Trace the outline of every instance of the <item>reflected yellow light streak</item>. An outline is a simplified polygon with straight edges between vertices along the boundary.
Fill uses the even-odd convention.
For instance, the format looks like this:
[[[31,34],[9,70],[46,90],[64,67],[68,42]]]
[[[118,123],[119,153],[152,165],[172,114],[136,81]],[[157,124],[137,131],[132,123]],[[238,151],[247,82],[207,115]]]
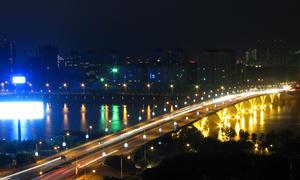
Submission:
[[[127,107],[126,105],[123,105],[123,123],[126,124],[127,124],[128,120]]]
[[[147,120],[150,120],[151,118],[151,108],[149,104],[147,107],[147,113],[146,111],[147,115]]]
[[[64,103],[63,109],[63,113],[68,113],[69,111],[66,103]]]
[[[109,121],[109,106],[107,105],[105,105],[105,117],[106,121]]]
[[[64,129],[68,129],[69,128],[69,124],[68,113],[64,113],[63,116],[63,120],[64,124],[63,122],[64,126]]]
[[[241,129],[240,126],[239,122],[236,122],[235,127],[235,131],[237,135],[238,137],[239,135],[239,133]]]
[[[81,129],[82,131],[86,130],[87,126],[86,128],[86,115],[85,111],[81,111]]]
[[[174,111],[174,107],[175,106],[171,105],[170,110],[170,112],[173,112]]]
[[[86,112],[86,108],[84,104],[81,105],[81,111],[80,109],[81,113],[85,113]]]
[[[252,132],[253,130],[253,118],[254,117],[250,116],[249,121],[249,131]]]
[[[260,124],[261,126],[264,125],[264,111],[261,111],[260,114]]]
[[[241,120],[241,129],[243,129],[244,131],[245,127],[245,117],[243,116]]]

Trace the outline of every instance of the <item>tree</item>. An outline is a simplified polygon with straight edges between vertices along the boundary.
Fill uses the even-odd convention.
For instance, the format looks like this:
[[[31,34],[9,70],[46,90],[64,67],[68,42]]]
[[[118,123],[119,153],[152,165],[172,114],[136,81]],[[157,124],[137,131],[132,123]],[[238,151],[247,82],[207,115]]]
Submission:
[[[265,138],[265,136],[263,132],[259,137],[259,141],[263,142]]]
[[[249,137],[249,133],[248,132],[241,129],[239,133],[240,140],[243,141],[247,141]]]
[[[252,132],[251,138],[254,143],[256,143],[257,139],[257,134],[253,133]]]
[[[234,136],[235,138],[237,134],[236,133],[234,129],[232,128],[224,128],[224,131],[226,135],[230,140],[234,138]]]

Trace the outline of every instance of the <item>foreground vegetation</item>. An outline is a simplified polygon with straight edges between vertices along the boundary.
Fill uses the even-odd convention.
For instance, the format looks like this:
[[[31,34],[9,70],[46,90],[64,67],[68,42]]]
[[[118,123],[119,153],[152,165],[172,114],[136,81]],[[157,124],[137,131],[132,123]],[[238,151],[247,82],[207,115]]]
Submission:
[[[246,179],[278,179],[282,180],[289,179],[300,179],[300,137],[288,131],[284,131],[276,133],[271,131],[269,134],[251,134],[241,130],[240,133],[231,136],[239,136],[239,140],[237,141],[230,137],[228,142],[222,142],[210,137],[204,137],[195,127],[191,126],[178,132],[175,132],[142,147],[132,155],[122,157],[124,165],[123,168],[127,173],[127,179],[178,179],[180,176],[188,179],[201,179],[206,180],[231,179],[235,180]],[[111,157],[105,163],[116,168],[120,168],[120,157]]]

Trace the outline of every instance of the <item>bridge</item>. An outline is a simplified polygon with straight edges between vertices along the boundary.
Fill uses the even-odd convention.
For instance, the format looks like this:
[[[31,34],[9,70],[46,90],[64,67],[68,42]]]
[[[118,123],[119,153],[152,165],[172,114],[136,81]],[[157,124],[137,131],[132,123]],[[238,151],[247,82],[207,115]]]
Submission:
[[[76,176],[77,173],[94,164],[102,161],[109,156],[114,155],[129,155],[144,144],[152,141],[166,134],[196,122],[205,117],[211,114],[215,114],[220,117],[229,116],[226,112],[233,108],[233,110],[240,113],[244,113],[248,110],[247,106],[259,106],[263,102],[268,101],[273,102],[275,99],[280,97],[280,94],[289,90],[288,88],[271,88],[273,89],[258,90],[254,90],[237,94],[228,95],[217,98],[188,106],[169,113],[124,129],[120,131],[86,143],[77,147],[63,151],[57,154],[38,161],[33,164],[2,173],[0,179],[29,179],[37,177],[41,177],[47,179],[64,179],[68,177]]]

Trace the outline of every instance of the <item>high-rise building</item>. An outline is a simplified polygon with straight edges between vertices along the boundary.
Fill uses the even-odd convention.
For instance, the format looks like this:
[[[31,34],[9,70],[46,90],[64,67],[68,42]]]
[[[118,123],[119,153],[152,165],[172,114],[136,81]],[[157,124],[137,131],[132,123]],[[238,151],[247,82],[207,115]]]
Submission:
[[[253,49],[252,48],[248,49],[245,53],[245,64],[249,66],[255,65],[258,61],[257,58],[257,49]]]
[[[58,69],[58,63],[57,59],[58,53],[58,49],[56,47],[52,46],[40,46],[38,50],[38,55],[41,59],[43,65],[45,69],[49,71],[50,70],[54,70]]]
[[[235,54],[233,50],[228,50],[224,49],[226,50],[203,50],[200,54],[199,60],[197,64],[197,71],[198,78],[197,78],[200,83],[206,85],[212,85],[229,84],[233,82],[234,81],[235,67]]]
[[[58,68],[59,63],[58,58],[58,50],[57,48],[53,46],[48,45],[46,46],[40,46],[38,49],[36,61],[38,62],[33,63],[40,66],[38,69],[37,67],[33,69],[33,71],[36,77],[33,77],[33,79],[36,79],[36,82],[42,82],[41,86],[46,82],[53,84],[56,83],[60,83],[58,82],[57,81],[57,76],[59,71]]]
[[[259,67],[263,66],[268,67],[280,66],[284,66],[288,65],[287,62],[287,54],[288,52],[282,40],[258,40],[255,48],[251,48],[246,51],[245,56],[246,60],[246,64],[249,66],[254,66]]]
[[[0,40],[0,65],[1,79],[4,80],[8,80],[8,79],[13,72],[14,71],[14,67],[16,54],[15,46],[15,42],[11,41],[9,41],[6,37],[2,37]]]

